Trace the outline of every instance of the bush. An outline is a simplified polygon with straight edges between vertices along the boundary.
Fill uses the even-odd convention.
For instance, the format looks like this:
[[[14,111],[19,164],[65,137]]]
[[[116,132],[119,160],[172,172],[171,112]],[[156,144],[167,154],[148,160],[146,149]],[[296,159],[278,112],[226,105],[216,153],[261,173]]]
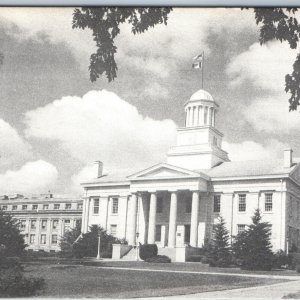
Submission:
[[[190,262],[202,262],[202,260],[204,256],[202,255],[192,255],[188,257],[187,261]]]
[[[0,262],[0,297],[23,297],[34,296],[44,288],[45,284],[44,279],[40,278],[26,278],[23,274],[23,268],[17,260],[1,257]]]
[[[300,264],[299,262],[296,266],[296,269],[297,273],[300,273]]]
[[[151,257],[146,259],[145,261],[149,263],[171,263],[171,259],[167,256],[163,255],[156,255],[158,256]]]
[[[157,256],[158,252],[158,249],[156,244],[146,244],[144,245],[140,244],[139,249],[139,255],[141,259],[145,261],[146,259]]]
[[[293,259],[291,255],[287,255],[283,250],[280,250],[276,252],[273,257],[273,268],[286,268],[292,265],[292,261]]]

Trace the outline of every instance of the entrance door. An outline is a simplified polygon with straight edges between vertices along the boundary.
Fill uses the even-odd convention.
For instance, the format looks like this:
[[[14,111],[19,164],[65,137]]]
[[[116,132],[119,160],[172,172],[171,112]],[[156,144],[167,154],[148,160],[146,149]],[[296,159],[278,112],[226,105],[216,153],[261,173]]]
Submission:
[[[185,244],[190,244],[190,225],[188,224],[189,225],[184,225],[184,240]]]

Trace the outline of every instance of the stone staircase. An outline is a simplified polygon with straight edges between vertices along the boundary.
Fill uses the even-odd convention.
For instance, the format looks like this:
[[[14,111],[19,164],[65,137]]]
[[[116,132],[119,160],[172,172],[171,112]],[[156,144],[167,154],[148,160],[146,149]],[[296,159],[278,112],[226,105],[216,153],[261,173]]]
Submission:
[[[136,249],[134,248],[132,248],[128,253],[121,258],[122,260],[127,261],[136,261]]]

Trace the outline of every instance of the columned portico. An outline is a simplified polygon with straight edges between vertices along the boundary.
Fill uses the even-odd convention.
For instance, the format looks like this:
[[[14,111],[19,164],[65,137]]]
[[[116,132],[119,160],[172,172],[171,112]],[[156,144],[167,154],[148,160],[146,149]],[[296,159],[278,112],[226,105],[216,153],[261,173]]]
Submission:
[[[148,243],[151,244],[155,243],[155,235],[156,217],[157,201],[157,197],[156,193],[151,193],[150,198],[150,202],[149,217],[148,236]]]
[[[199,209],[199,191],[193,191],[192,194],[192,202],[191,221],[190,242],[190,245],[193,247],[197,247],[198,237],[198,227]]]
[[[170,207],[169,227],[168,243],[168,247],[174,248],[176,244],[176,229],[177,211],[177,192],[171,192]]]

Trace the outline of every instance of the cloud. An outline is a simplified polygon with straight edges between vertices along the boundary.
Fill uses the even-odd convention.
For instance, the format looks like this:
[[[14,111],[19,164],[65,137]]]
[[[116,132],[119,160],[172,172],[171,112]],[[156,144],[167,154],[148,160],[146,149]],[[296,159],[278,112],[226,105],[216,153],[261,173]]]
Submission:
[[[153,101],[155,101],[157,99],[159,100],[163,98],[168,98],[169,96],[169,90],[163,86],[162,86],[158,83],[155,82],[150,85],[146,86],[143,92],[143,93],[147,98],[147,96]]]
[[[0,119],[0,168],[3,169],[10,167],[13,165],[17,165],[24,162],[29,159],[32,155],[31,151],[31,147],[18,133],[16,129],[2,119]]]
[[[232,161],[242,161],[257,160],[261,160],[270,159],[270,157],[275,158],[279,158],[283,156],[283,151],[287,146],[287,145],[273,139],[268,140],[267,147],[261,144],[253,141],[245,141],[241,143],[233,143],[223,142],[223,149],[229,153],[229,159]]]
[[[4,174],[0,174],[0,186],[1,194],[20,193],[31,193],[39,193],[47,191],[53,186],[56,180],[58,173],[55,167],[49,163],[42,160],[32,162],[28,162],[19,169],[17,170],[7,170]]]
[[[245,84],[249,85],[249,81],[255,86],[264,90],[278,92],[284,90],[285,82],[285,75],[292,71],[292,66],[298,51],[290,49],[289,45],[285,43],[275,42],[270,42],[262,46],[258,43],[251,45],[248,50],[233,58],[228,65],[226,72],[232,80],[231,83],[231,87],[236,87],[244,83]]]
[[[293,111],[289,112],[289,104],[287,100],[287,95],[283,92],[276,96],[270,96],[264,97],[254,98],[248,106],[243,109],[242,113],[246,121],[248,121],[258,132],[273,133],[284,133],[288,134],[294,130],[298,130],[300,126],[300,115],[298,111]]]
[[[80,64],[86,70],[89,63],[89,57],[94,50],[95,46],[91,33],[88,29],[84,30],[80,30],[72,29],[73,8],[64,7],[49,7],[45,8],[33,7],[1,7],[0,10],[1,23],[6,26],[6,28],[11,35],[21,40],[31,38],[43,42],[45,33],[52,43],[65,43],[70,48]]]
[[[135,68],[143,72],[149,72],[161,79],[171,75],[172,71],[181,60],[191,63],[191,58],[204,49],[207,57],[211,51],[208,40],[211,34],[238,34],[236,27],[236,20],[239,19],[239,31],[245,28],[257,30],[253,13],[250,9],[242,11],[238,8],[227,9],[221,8],[175,8],[169,15],[167,26],[160,24],[141,34],[132,35],[131,27],[127,24],[120,25],[121,31],[116,40],[118,51],[116,56],[119,66]],[[87,69],[90,55],[95,49],[95,44],[90,30],[72,29],[72,20],[73,8],[65,8],[1,7],[0,12],[1,22],[5,24],[10,33],[20,39],[33,38],[43,42],[41,33],[46,34],[53,43],[64,42],[73,52],[81,66]]]
[[[56,100],[45,106],[26,113],[26,118],[25,122],[27,127],[25,132],[27,137],[51,140],[57,140],[63,148],[67,152],[85,165],[97,160],[103,161],[108,170],[136,169],[138,167],[148,166],[163,160],[168,149],[175,142],[176,134],[176,126],[174,122],[170,120],[156,120],[140,115],[136,108],[120,98],[114,93],[103,90],[101,91],[90,91],[82,97],[64,97],[60,100]]]

